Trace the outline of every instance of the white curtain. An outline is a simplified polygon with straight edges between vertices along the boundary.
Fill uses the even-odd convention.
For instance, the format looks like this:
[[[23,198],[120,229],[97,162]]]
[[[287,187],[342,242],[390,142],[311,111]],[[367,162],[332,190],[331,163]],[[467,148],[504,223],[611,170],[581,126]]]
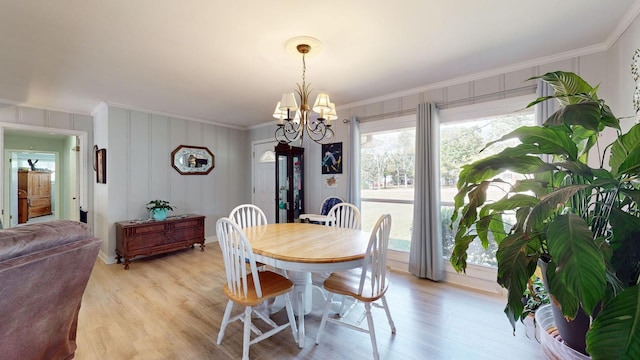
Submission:
[[[541,125],[556,111],[557,107],[557,99],[552,99],[537,104],[535,109],[536,123],[537,125]],[[554,94],[554,90],[552,86],[545,82],[540,79],[538,79],[536,90],[536,97],[543,97],[550,96]]]
[[[360,162],[360,134],[359,123],[357,117],[351,116],[349,124],[349,146],[348,153],[349,165],[347,183],[348,181],[347,197],[346,201],[354,205],[359,209],[361,209],[360,191],[360,170],[359,166]]]
[[[432,103],[418,104],[417,113],[416,137],[415,180],[413,226],[409,265],[409,271],[417,277],[438,281],[444,279],[443,254],[440,201],[439,164],[439,123],[436,106]]]

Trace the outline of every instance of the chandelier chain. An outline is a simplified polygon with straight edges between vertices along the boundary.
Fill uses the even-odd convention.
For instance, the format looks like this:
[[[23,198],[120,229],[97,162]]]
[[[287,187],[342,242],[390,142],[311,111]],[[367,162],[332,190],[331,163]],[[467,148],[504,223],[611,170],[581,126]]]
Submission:
[[[303,89],[305,88],[306,82],[306,68],[305,53],[303,53],[302,56],[302,65],[303,63],[302,81]]]

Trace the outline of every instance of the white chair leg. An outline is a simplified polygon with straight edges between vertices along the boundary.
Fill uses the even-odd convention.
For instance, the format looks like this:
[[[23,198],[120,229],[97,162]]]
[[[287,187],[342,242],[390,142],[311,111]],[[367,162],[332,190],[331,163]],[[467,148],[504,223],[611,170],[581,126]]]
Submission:
[[[316,344],[319,344],[320,338],[328,317],[329,310],[331,306],[333,295],[333,293],[329,292],[327,298],[321,321],[316,338]]]
[[[367,316],[368,328],[372,344],[374,359],[377,360],[379,359],[379,354],[377,348],[377,344],[375,334],[375,330],[372,316],[371,311],[371,304],[367,302],[366,304],[365,302],[365,307]]]
[[[221,326],[219,332],[217,340],[217,344],[220,345],[225,332],[226,327],[228,323],[233,305],[233,301],[229,300],[226,306]]]
[[[393,321],[391,317],[391,316],[387,301],[385,296],[382,296],[382,301],[384,309],[386,313],[389,324],[391,328],[392,334],[394,334],[396,333],[396,329]]]
[[[249,360],[249,352],[251,328],[251,316],[252,312],[251,307],[247,306],[244,313],[244,321],[243,344],[243,360]]]
[[[299,343],[298,334],[298,329],[297,329],[295,317],[293,312],[293,308],[290,299],[288,292],[282,296],[285,298],[285,306],[290,325],[293,335],[294,339],[296,343]]]

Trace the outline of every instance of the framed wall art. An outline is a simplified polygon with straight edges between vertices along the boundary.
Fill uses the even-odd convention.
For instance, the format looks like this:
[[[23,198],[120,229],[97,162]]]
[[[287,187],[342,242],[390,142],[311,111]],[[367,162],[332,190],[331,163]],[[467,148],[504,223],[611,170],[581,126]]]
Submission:
[[[172,167],[182,175],[206,175],[212,171],[215,166],[215,158],[213,153],[206,147],[197,146],[179,145],[171,154],[171,161]]]
[[[106,183],[106,158],[107,154],[106,149],[99,149],[98,150],[96,146],[95,155],[94,168],[96,171],[96,182],[104,184]]]
[[[342,142],[336,143],[322,144],[322,174],[342,174]]]

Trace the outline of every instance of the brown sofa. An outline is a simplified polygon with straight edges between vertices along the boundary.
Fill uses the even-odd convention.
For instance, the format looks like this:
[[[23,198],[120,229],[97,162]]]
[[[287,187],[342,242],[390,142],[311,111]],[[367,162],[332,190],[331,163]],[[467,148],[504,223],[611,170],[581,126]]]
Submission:
[[[59,220],[26,225],[0,230],[0,359],[73,359],[76,348],[75,337],[80,304],[101,244],[101,240],[93,237],[86,224],[74,221]]]

